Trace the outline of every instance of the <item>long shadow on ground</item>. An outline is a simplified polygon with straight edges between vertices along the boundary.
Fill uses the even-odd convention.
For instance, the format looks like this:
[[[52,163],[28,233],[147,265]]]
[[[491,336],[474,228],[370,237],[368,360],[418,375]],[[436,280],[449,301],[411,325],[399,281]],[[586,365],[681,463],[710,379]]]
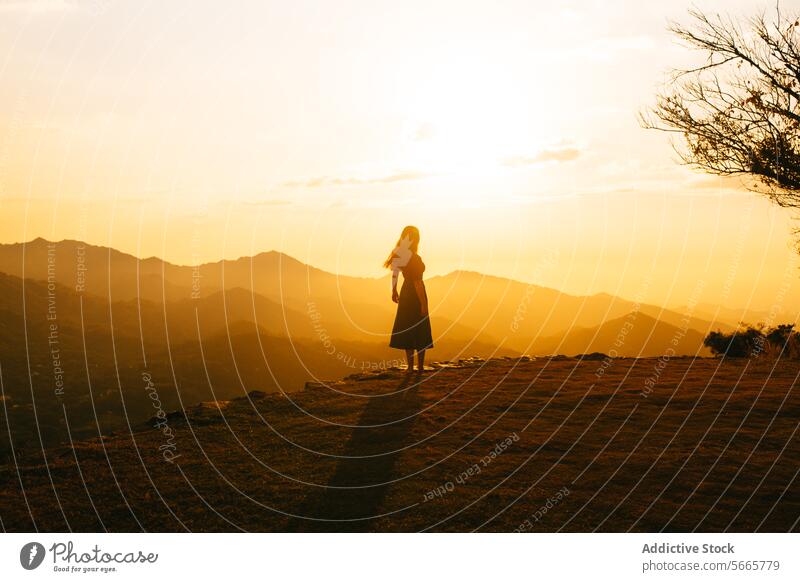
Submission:
[[[421,399],[418,393],[418,380],[405,379],[398,387],[395,394],[370,398],[366,407],[362,413],[335,471],[326,488],[321,488],[307,497],[296,513],[304,518],[296,518],[289,521],[285,531],[306,532],[361,532],[370,531],[373,522],[379,515],[402,508],[382,508],[382,504],[392,481],[400,477],[395,471],[395,466],[404,448],[412,444],[410,440],[411,430],[421,408]]]

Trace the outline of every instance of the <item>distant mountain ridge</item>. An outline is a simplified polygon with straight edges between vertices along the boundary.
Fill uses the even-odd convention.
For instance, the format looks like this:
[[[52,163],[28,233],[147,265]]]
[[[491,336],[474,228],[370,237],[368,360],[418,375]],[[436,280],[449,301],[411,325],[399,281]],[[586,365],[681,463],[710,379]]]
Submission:
[[[143,259],[109,248],[68,240],[53,243],[40,238],[31,242],[0,245],[0,271],[19,277],[48,280],[48,252],[55,256],[55,281],[69,287],[77,287],[79,272],[78,254],[82,254],[83,292],[118,301],[145,299],[157,302],[198,299],[236,288],[247,290],[295,311],[307,312],[311,304],[334,326],[346,321],[350,333],[363,339],[384,334],[395,308],[388,298],[388,279],[356,277],[331,273],[305,264],[287,255],[274,251],[260,253],[255,256],[191,266],[178,266],[154,257]],[[651,305],[643,305],[605,293],[588,296],[575,296],[553,289],[471,271],[454,271],[448,274],[429,278],[426,282],[431,302],[432,314],[488,335],[518,350],[535,343],[537,339],[566,332],[576,327],[594,327],[633,311],[638,311],[677,326],[687,314]],[[694,317],[690,327],[704,332],[711,329],[732,330],[730,323],[712,316],[708,319]]]
[[[65,414],[69,415],[73,437],[114,428],[152,414],[152,404],[143,393],[142,373],[151,376],[163,405],[175,408],[201,401],[235,397],[253,390],[288,392],[301,389],[306,381],[339,377],[366,369],[380,369],[401,364],[405,354],[387,346],[396,306],[390,300],[389,278],[358,278],[326,272],[275,251],[195,266],[178,266],[154,257],[143,259],[113,249],[70,240],[56,243],[37,238],[32,243],[0,245],[0,342],[4,398],[13,432],[23,450],[38,439],[37,417],[47,443],[66,440]],[[428,361],[501,356],[602,353],[636,357],[657,356],[671,350],[676,355],[707,355],[701,340],[711,329],[730,327],[691,315],[629,301],[606,293],[579,297],[544,287],[467,270],[426,279],[435,344]],[[56,393],[51,325],[56,325],[58,365],[65,385],[62,396]],[[7,449],[6,432],[0,426],[0,454]]]
[[[695,355],[703,357],[711,356],[711,351],[702,344],[706,334],[694,329],[674,325],[639,312],[626,315],[604,323],[594,328],[575,328],[562,336],[547,338],[540,343],[540,349],[551,353],[584,354],[596,352],[609,353],[614,357],[654,357],[678,355]]]

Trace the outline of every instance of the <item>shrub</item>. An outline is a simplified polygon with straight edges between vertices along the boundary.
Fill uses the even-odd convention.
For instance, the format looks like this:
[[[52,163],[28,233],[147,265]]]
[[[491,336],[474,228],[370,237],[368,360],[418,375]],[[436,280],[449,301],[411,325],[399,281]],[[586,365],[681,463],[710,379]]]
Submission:
[[[772,357],[800,358],[800,334],[794,331],[794,324],[781,324],[771,328],[767,328],[762,324],[755,326],[742,323],[742,328],[728,334],[718,331],[710,332],[704,340],[704,345],[709,348],[714,355],[729,357],[748,357],[755,358],[764,355]]]

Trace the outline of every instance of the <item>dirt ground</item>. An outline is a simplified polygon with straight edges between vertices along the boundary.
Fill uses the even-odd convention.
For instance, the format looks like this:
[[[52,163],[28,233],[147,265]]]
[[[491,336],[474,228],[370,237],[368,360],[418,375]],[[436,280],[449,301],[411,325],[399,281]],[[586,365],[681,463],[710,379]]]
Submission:
[[[567,531],[779,532],[800,530],[800,438],[800,401],[796,387],[800,363],[682,358],[606,360],[546,359],[474,361],[437,369],[408,381],[401,369],[366,375],[282,395],[251,394],[248,398],[199,405],[126,431],[45,451],[41,458],[24,458],[0,467],[0,517],[4,531]]]

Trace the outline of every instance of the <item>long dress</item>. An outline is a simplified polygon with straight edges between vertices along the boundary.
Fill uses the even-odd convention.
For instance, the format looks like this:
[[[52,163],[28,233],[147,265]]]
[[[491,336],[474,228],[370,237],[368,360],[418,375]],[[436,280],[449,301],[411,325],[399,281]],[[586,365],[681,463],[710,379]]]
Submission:
[[[403,273],[403,282],[399,296],[398,306],[390,343],[391,348],[420,350],[432,348],[433,344],[432,335],[429,317],[422,315],[420,301],[415,286],[415,282],[422,282],[425,266],[418,254],[414,253],[406,266],[401,269]],[[423,284],[423,291],[427,301],[427,295]]]

